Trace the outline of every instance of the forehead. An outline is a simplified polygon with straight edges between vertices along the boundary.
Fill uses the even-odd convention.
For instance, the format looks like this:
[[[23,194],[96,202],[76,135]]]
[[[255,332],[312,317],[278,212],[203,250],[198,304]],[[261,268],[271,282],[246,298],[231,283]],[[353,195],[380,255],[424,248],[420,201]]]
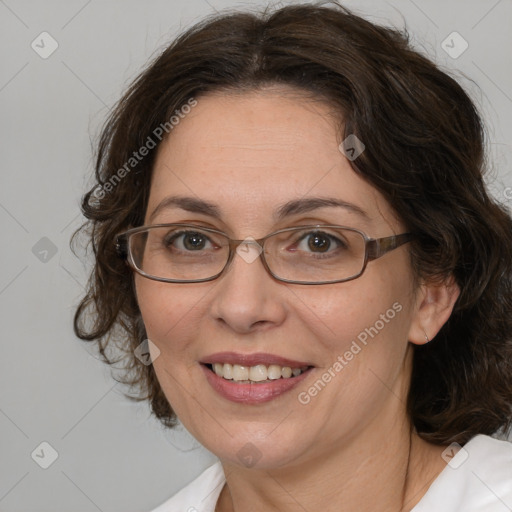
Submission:
[[[274,88],[268,90],[220,95],[214,94],[198,97],[196,106],[183,118],[159,148],[153,172],[148,214],[168,195],[191,196],[217,204],[225,215],[239,220],[254,221],[261,215],[268,216],[281,204],[304,197],[333,197],[358,205],[376,222],[391,214],[391,208],[377,190],[355,173],[349,162],[339,149],[340,139],[333,109],[324,102],[316,101],[292,89]]]

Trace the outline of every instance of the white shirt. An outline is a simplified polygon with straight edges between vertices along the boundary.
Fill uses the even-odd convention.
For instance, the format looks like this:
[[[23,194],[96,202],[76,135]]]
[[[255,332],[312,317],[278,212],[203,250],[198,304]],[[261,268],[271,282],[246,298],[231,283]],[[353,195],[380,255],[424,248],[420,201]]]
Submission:
[[[410,512],[512,512],[512,443],[495,439],[484,435],[478,435],[473,438],[451,459],[447,458],[448,464],[433,482],[419,503]],[[208,468],[192,482],[152,512],[214,512],[217,501],[226,481],[221,463],[218,462]]]

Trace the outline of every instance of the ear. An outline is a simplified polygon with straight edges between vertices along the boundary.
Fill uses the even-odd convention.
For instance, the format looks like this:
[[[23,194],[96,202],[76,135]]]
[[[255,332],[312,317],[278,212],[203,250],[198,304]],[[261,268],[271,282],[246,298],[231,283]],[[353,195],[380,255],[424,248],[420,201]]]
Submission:
[[[454,305],[460,294],[460,289],[452,276],[442,283],[425,283],[420,286],[417,292],[417,301],[416,310],[411,325],[408,336],[408,340],[412,343],[419,345],[425,344],[432,340],[449,318],[453,310]]]

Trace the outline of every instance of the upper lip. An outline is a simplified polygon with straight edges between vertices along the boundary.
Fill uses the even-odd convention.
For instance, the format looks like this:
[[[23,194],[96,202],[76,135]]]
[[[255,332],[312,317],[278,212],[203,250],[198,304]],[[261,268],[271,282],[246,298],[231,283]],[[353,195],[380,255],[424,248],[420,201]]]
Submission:
[[[262,353],[244,354],[232,352],[220,352],[209,355],[203,358],[200,362],[204,364],[224,363],[233,364],[237,364],[243,366],[255,366],[261,364],[268,366],[273,364],[293,368],[300,368],[308,366],[312,366],[310,363],[301,361],[294,360],[268,353]]]

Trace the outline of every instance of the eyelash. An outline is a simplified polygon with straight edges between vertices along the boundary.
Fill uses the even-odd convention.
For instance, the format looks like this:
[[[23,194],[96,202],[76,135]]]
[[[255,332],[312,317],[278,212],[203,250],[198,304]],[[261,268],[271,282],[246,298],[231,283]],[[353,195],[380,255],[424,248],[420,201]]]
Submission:
[[[315,236],[323,237],[334,243],[337,248],[348,249],[347,244],[339,238],[324,231],[315,230],[297,234],[297,239],[290,244],[296,247],[306,240],[311,236]],[[175,232],[174,231],[170,237],[164,237],[163,241],[166,248],[168,248],[178,239],[187,235],[200,234],[202,238],[215,247],[219,247],[219,245],[213,242],[208,234],[201,232],[198,228],[198,231],[188,230],[182,230]],[[329,257],[329,253],[334,252],[329,250],[325,253],[318,253],[311,250],[311,254],[318,258],[322,258]],[[182,251],[184,249],[177,249]],[[182,245],[183,243],[183,237],[182,239]]]

